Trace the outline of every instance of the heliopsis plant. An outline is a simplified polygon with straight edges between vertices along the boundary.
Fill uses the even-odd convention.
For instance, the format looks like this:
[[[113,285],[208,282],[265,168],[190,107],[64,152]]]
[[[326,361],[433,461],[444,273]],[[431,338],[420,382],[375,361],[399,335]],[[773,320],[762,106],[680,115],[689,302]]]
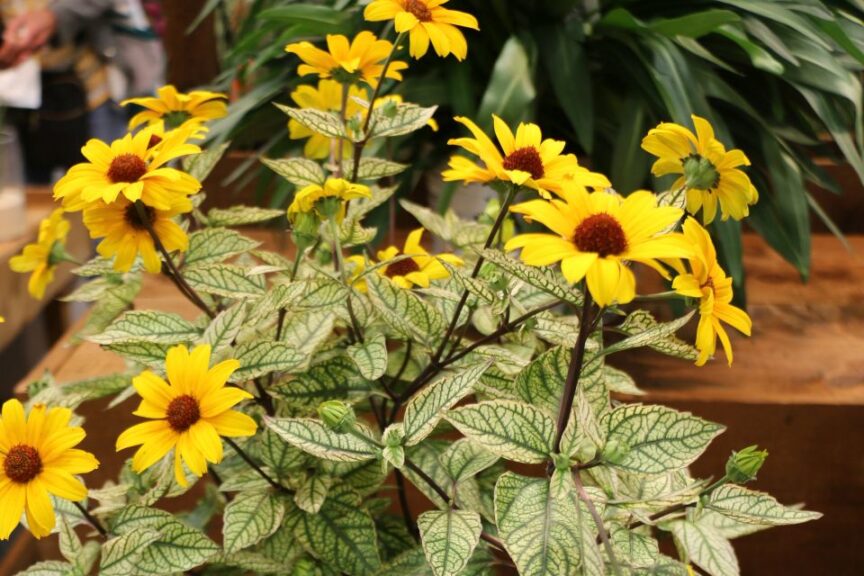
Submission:
[[[127,99],[120,104],[126,106],[133,105],[143,109],[135,114],[130,120],[129,125],[130,130],[142,125],[159,125],[164,129],[171,130],[182,128],[197,128],[209,121],[227,116],[227,109],[226,98],[224,94],[206,91],[193,91],[189,93],[181,93],[172,85],[167,85],[158,89],[156,97],[143,97]]]
[[[126,369],[116,376],[56,384],[46,378],[30,386],[30,418],[17,400],[4,406],[0,423],[0,535],[6,536],[20,521],[39,537],[57,527],[63,560],[37,565],[34,573],[173,574],[459,575],[516,573],[528,576],[688,575],[735,576],[740,571],[729,540],[765,528],[814,520],[820,514],[784,504],[751,487],[768,453],[751,445],[711,464],[714,477],[702,480],[688,470],[724,427],[691,413],[627,400],[640,391],[633,376],[613,367],[618,351],[638,349],[704,365],[712,361],[719,337],[730,364],[737,331],[750,335],[751,319],[733,303],[732,283],[719,264],[708,231],[686,213],[707,193],[723,199],[743,191],[745,207],[757,198],[738,176],[744,154],[726,150],[706,124],[696,122],[698,137],[664,123],[645,139],[673,149],[685,175],[672,189],[619,195],[607,177],[590,171],[533,123],[510,126],[501,117],[475,119],[493,124],[496,143],[469,118],[457,118],[472,134],[452,141],[469,156],[454,156],[444,180],[489,185],[500,194],[478,218],[468,220],[405,201],[399,204],[419,222],[381,246],[371,213],[394,196],[391,178],[409,167],[385,157],[394,139],[425,128],[437,110],[405,101],[399,91],[400,51],[425,52],[424,33],[438,54],[464,55],[464,37],[453,26],[478,27],[471,17],[428,0],[374,0],[365,11],[370,20],[393,20],[398,40],[379,39],[370,32],[326,38],[327,52],[314,37],[288,47],[305,61],[298,74],[320,76],[296,89],[293,108],[276,102],[290,120],[290,134],[309,136],[315,151],[262,160],[294,193],[286,209],[254,207],[211,208],[196,183],[205,179],[225,148],[187,145],[191,131],[145,128],[110,145],[91,141],[83,150],[87,159],[56,186],[58,200],[82,213],[92,238],[99,238],[98,255],[73,271],[87,281],[67,298],[95,303],[78,336],[123,359]],[[71,409],[114,395],[86,425],[112,438],[123,464],[118,478],[88,492],[75,476],[95,468],[96,459],[74,447],[85,435]],[[176,300],[146,298],[158,272],[176,285]],[[671,302],[663,322],[639,305]],[[262,225],[287,233],[277,241],[247,228]],[[678,165],[662,156],[657,173],[675,172]],[[675,334],[690,323],[696,337]],[[428,500],[415,507],[408,494]]]
[[[48,286],[53,280],[56,267],[61,261],[75,261],[65,252],[65,244],[70,228],[69,221],[65,219],[63,209],[59,208],[53,211],[49,217],[41,221],[36,243],[29,244],[23,248],[22,253],[9,259],[10,268],[15,272],[31,274],[28,283],[28,291],[33,298],[42,299]]]

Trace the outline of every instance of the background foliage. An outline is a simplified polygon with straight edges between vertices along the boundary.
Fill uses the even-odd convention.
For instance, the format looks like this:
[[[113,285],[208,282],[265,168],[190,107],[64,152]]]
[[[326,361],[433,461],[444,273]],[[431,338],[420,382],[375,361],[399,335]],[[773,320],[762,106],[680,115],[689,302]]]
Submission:
[[[755,168],[750,173],[761,195],[750,224],[806,278],[810,267],[810,218],[813,213],[836,231],[807,188],[812,184],[840,193],[834,180],[812,159],[829,156],[848,163],[864,181],[862,150],[862,93],[860,73],[864,59],[864,4],[859,0],[690,0],[683,2],[632,0],[453,0],[452,5],[478,15],[484,41],[471,43],[467,64],[437,58],[411,63],[412,73],[399,89],[408,101],[442,106],[437,115],[445,136],[456,130],[450,119],[455,113],[481,119],[497,112],[510,123],[530,118],[549,128],[550,136],[567,139],[583,161],[607,175],[623,194],[644,185],[650,158],[636,144],[648,128],[665,119],[687,124],[692,112],[708,118],[726,144],[747,150]],[[353,0],[298,2],[290,0],[210,0],[202,15],[216,11],[222,32],[224,71],[216,84],[241,95],[232,106],[232,114],[215,127],[214,135],[269,156],[282,156],[291,146],[282,116],[268,101],[289,102],[288,94],[301,80],[293,76],[293,57],[283,53],[284,44],[294,39],[357,30],[361,17]],[[426,146],[427,134],[401,140],[390,152],[413,166],[401,179],[402,193],[415,189],[424,171],[441,168],[445,151]],[[726,265],[741,287],[740,225],[731,221],[713,226]],[[228,179],[242,185],[256,163],[252,158]],[[272,203],[283,204],[291,193],[287,184],[279,183]],[[260,183],[262,191],[272,182],[267,175]],[[449,202],[446,193],[439,209]]]

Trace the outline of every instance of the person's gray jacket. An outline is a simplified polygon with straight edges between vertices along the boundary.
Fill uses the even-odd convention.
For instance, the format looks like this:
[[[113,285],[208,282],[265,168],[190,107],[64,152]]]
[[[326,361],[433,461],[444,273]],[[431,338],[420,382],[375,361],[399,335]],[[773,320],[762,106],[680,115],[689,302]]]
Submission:
[[[114,0],[57,0],[49,7],[57,17],[57,33],[63,42],[73,41],[84,29],[93,29],[98,22],[106,23],[109,15],[114,6]]]

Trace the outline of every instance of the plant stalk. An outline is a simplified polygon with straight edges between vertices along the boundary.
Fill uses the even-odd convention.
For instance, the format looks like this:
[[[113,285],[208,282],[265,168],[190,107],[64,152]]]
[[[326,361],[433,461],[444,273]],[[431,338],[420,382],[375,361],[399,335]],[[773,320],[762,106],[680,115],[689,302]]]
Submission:
[[[98,531],[101,536],[106,537],[108,536],[108,532],[99,520],[94,517],[80,502],[73,501],[74,506],[77,508],[88,522],[90,524]]]
[[[223,437],[226,443],[258,474],[264,479],[274,488],[280,492],[287,494],[293,494],[293,491],[279,483],[266,473],[258,464],[254,462],[248,454],[240,448],[238,444],[228,437]]]
[[[156,248],[161,254],[166,265],[170,272],[170,276],[172,280],[178,288],[191,302],[208,315],[212,320],[216,315],[185,280],[177,268],[168,252],[165,248],[158,236],[146,211],[145,206],[141,200],[136,200],[135,206],[140,220],[145,227],[152,239]]]

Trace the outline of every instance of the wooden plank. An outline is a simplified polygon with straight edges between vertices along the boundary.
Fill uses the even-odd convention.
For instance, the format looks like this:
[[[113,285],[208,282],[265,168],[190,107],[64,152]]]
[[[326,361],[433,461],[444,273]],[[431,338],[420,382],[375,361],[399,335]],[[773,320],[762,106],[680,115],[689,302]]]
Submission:
[[[30,275],[13,272],[9,267],[9,260],[21,252],[25,245],[36,241],[40,222],[56,208],[49,188],[28,188],[27,221],[27,231],[25,235],[15,240],[0,242],[0,293],[3,297],[0,307],[0,314],[7,320],[0,328],[0,350],[14,339],[22,328],[30,322],[55,298],[67,289],[74,277],[71,273],[72,265],[65,263],[57,267],[54,281],[49,285],[42,300],[36,300],[27,292],[27,285]],[[82,260],[87,260],[92,252],[90,240],[81,220],[80,214],[70,214],[66,217],[71,221],[71,227],[67,242],[67,249],[69,253]]]

